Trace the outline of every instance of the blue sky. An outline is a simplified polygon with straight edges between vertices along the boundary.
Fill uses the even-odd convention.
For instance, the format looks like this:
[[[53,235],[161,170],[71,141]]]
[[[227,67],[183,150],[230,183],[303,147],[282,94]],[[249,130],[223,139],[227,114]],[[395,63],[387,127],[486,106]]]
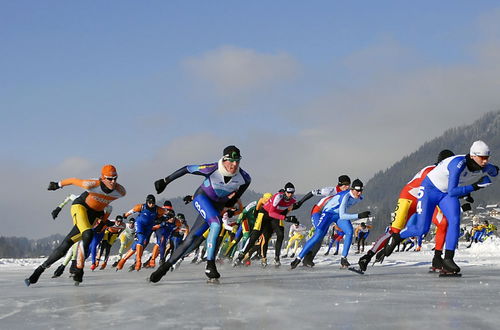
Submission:
[[[184,165],[216,161],[225,145],[237,144],[245,157],[241,165],[253,176],[252,190],[275,191],[286,181],[294,181],[299,192],[335,183],[337,176],[343,173],[366,180],[449,128],[470,123],[486,112],[499,109],[500,33],[500,5],[495,1],[382,1],[317,1],[313,2],[269,1],[238,2],[232,1],[90,1],[80,2],[0,1],[0,82],[2,189],[3,222],[13,218],[48,217],[50,210],[73,189],[52,193],[44,190],[48,181],[72,177],[96,177],[102,164],[115,163],[129,195],[117,204],[118,209],[133,205],[151,192],[153,181]],[[164,192],[164,197],[172,197],[193,191],[199,180],[184,178]],[[29,236],[24,219],[1,234]],[[52,232],[54,228],[41,227],[39,237]]]

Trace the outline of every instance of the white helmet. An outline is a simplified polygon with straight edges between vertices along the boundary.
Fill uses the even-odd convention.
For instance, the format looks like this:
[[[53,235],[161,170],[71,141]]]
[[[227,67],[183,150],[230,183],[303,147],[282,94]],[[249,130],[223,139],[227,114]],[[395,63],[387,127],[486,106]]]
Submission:
[[[484,142],[480,140],[478,140],[473,143],[470,149],[470,155],[473,156],[490,156],[490,150],[487,144]]]

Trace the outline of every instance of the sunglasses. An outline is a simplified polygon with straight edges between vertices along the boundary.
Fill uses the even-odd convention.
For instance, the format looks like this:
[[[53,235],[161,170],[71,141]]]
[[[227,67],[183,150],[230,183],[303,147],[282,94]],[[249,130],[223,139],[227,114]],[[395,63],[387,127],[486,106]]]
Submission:
[[[117,177],[115,176],[113,177],[105,177],[106,180],[111,181],[116,181],[117,179]]]
[[[223,161],[236,162],[240,162],[241,158],[223,158]]]

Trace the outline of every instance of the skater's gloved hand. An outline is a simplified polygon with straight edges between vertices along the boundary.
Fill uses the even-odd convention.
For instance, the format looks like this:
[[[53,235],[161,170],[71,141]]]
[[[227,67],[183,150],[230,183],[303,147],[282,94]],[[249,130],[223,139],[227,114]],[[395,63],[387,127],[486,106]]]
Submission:
[[[358,219],[367,218],[370,216],[371,212],[369,211],[363,211],[365,212],[358,213]]]
[[[296,216],[292,215],[285,217],[285,222],[291,222],[289,223],[299,224],[299,222]]]
[[[470,203],[464,203],[461,207],[462,212],[470,211],[472,208]]]
[[[155,180],[154,184],[157,194],[158,194],[162,193],[165,189],[167,185],[165,179],[160,179],[156,181]]]
[[[59,206],[55,208],[51,213],[54,220],[56,219],[58,215],[61,210],[61,209]]]
[[[495,165],[492,165],[492,166],[488,168],[487,172],[490,176],[495,177],[499,174],[499,167]]]
[[[473,197],[469,194],[470,195],[466,195],[464,199],[466,202],[470,203],[474,203],[474,201]]]
[[[474,183],[472,185],[473,189],[476,191],[480,189],[484,188],[488,186],[492,183],[491,180],[488,176],[483,176],[483,177]]]
[[[193,196],[189,195],[188,195],[184,197],[183,200],[186,205],[193,201]]]
[[[60,187],[58,182],[50,182],[48,187],[47,189],[51,191],[52,191],[62,188]]]

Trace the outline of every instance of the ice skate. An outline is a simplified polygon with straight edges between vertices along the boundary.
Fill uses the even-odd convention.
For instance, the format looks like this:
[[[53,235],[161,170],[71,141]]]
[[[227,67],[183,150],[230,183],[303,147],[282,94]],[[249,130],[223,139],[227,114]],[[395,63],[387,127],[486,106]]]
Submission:
[[[56,278],[61,276],[63,273],[65,269],[65,267],[62,263],[55,271],[53,276],[52,277],[52,278]]]
[[[159,266],[157,270],[150,274],[149,281],[153,283],[155,283],[159,281],[168,271],[171,267],[171,265],[168,261],[163,264],[164,265]]]
[[[351,266],[346,257],[342,257],[340,262],[341,266],[341,268],[345,268],[344,269],[349,267]]]
[[[290,265],[291,267],[291,269],[295,269],[300,263],[302,261],[298,258],[297,258],[293,260]]]
[[[78,286],[83,280],[83,276],[84,272],[83,269],[77,268],[73,277],[74,282],[75,280],[75,285]]]
[[[280,259],[277,257],[274,259],[274,266],[277,268],[279,268],[281,265]]]
[[[214,260],[207,260],[207,263],[205,271],[205,275],[210,279],[216,279],[220,278],[220,274],[217,270],[216,265]]]
[[[374,253],[370,250],[367,254],[361,257],[358,262],[359,267],[363,272],[366,271],[368,265]]]
[[[268,264],[267,262],[267,258],[261,258],[261,266],[262,268],[266,268]]]
[[[302,260],[303,267],[304,266],[310,268],[314,267],[315,265],[315,263],[310,259],[312,258],[307,258],[307,257]]]
[[[28,287],[31,284],[37,283],[38,280],[41,275],[44,271],[46,269],[42,266],[38,266],[33,273],[29,278],[25,279],[25,283]]]
[[[443,260],[441,256],[442,253],[438,253],[438,251],[435,251],[435,254],[432,261],[432,265],[428,271],[434,273],[441,272],[443,268]]]

